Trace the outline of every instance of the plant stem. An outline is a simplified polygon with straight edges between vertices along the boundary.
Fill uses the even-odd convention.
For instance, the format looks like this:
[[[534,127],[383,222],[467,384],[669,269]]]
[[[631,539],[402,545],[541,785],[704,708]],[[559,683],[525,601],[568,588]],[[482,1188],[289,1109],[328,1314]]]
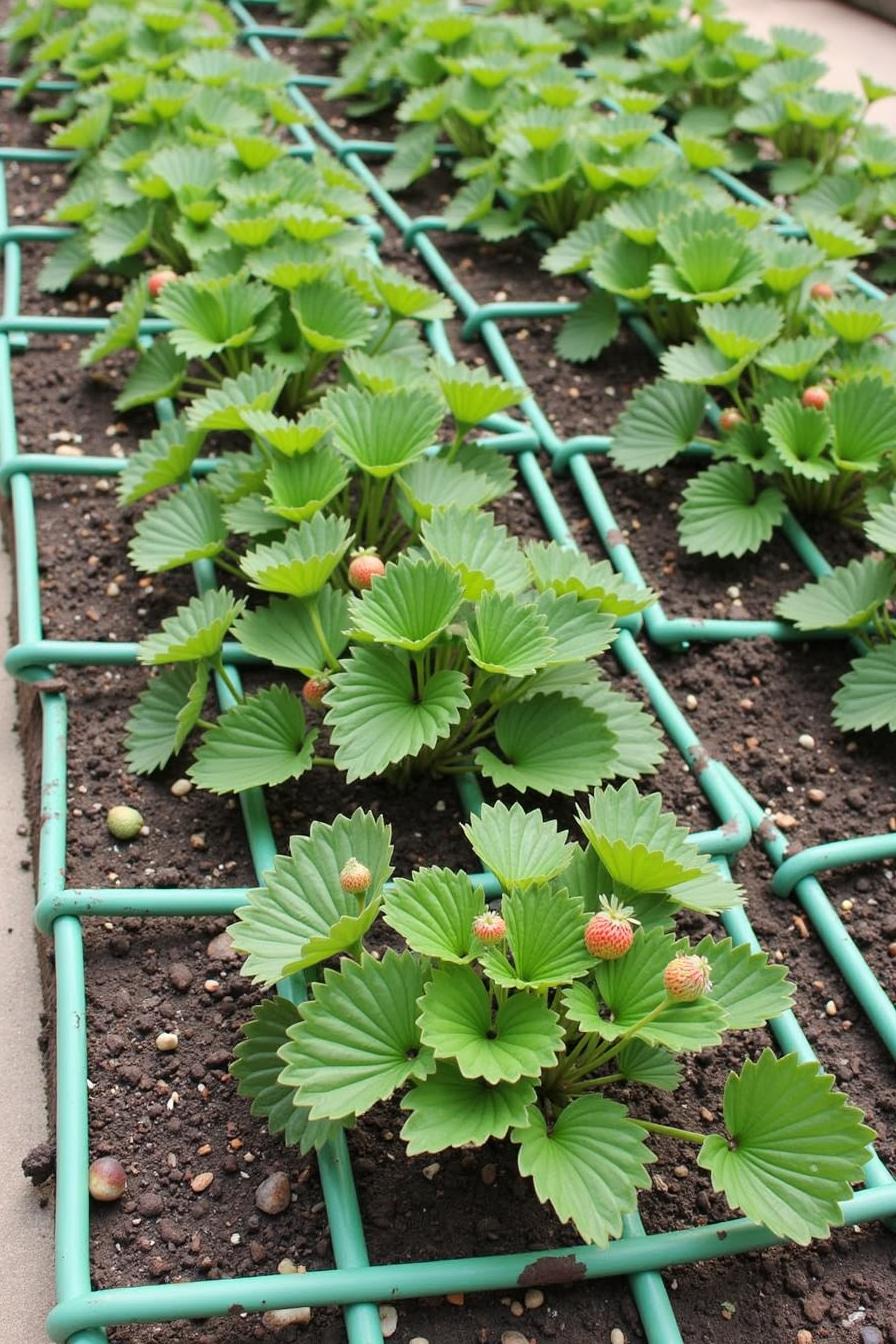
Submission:
[[[242,703],[244,699],[243,695],[237,688],[228,673],[222,657],[219,653],[213,664],[215,670],[234,699],[238,703]]]
[[[661,1135],[687,1142],[703,1144],[707,1136],[698,1132],[652,1122],[636,1117],[632,1117],[634,1122],[650,1133]]]
[[[308,608],[314,630],[322,651],[330,667],[335,669],[338,662],[331,649],[325,633],[318,609],[319,598],[317,594]]]

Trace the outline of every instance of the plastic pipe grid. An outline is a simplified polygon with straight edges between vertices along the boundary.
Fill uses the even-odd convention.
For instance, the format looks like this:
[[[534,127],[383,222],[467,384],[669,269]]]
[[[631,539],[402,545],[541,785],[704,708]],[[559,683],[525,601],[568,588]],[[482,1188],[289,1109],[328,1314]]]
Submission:
[[[626,1221],[626,1237],[606,1250],[578,1249],[572,1262],[560,1251],[370,1268],[344,1139],[321,1155],[320,1164],[337,1269],[303,1276],[264,1276],[211,1283],[90,1291],[87,1173],[88,1155],[84,965],[80,920],[83,915],[229,913],[246,898],[244,889],[180,891],[66,890],[65,885],[65,771],[66,703],[63,693],[41,691],[44,720],[44,772],[37,922],[54,936],[57,963],[59,1058],[71,1064],[58,1078],[59,1175],[57,1196],[59,1304],[48,1321],[51,1337],[97,1344],[108,1324],[224,1314],[236,1300],[248,1311],[303,1304],[342,1304],[350,1344],[378,1344],[382,1337],[374,1302],[394,1298],[512,1286],[537,1263],[542,1283],[627,1273],[651,1344],[674,1344],[682,1339],[658,1270],[671,1265],[776,1244],[775,1236],[745,1219],[672,1233],[646,1235],[636,1215]],[[44,469],[71,475],[114,473],[124,465],[111,459],[60,460],[31,454],[20,462],[16,446],[9,357],[27,331],[58,329],[17,317],[20,243],[42,239],[7,227],[2,232],[6,281],[0,340],[0,430],[4,444],[3,479],[12,495],[16,534],[20,629],[33,636],[30,648],[18,646],[19,675],[35,675],[35,657],[75,664],[134,661],[135,646],[43,641],[37,585],[36,528],[29,472]],[[693,769],[722,824],[693,840],[722,863],[748,842],[755,803],[719,763],[711,760],[626,629],[615,644],[620,663],[640,677],[665,728]],[[503,428],[502,449],[518,452],[521,470],[552,536],[572,546],[570,532],[539,468],[532,443],[509,441],[520,429],[511,422]],[[846,1222],[862,1222],[896,1214],[896,1191],[888,1170],[874,1156],[865,1171],[865,1186],[845,1207]],[[259,874],[269,866],[275,850],[260,790],[241,797],[248,842]],[[383,153],[381,144],[333,143],[332,132],[298,93],[298,85],[326,81],[298,76],[294,96],[313,115],[314,129],[370,187],[370,175],[357,151]],[[807,1059],[815,1057],[792,1012],[771,1024],[778,1045]],[[257,27],[241,4],[231,5],[255,54],[268,55],[263,39],[286,35],[282,29]],[[745,913],[733,910],[722,917],[727,932],[737,941],[759,946]],[[60,161],[70,157],[56,152],[6,149],[3,158]],[[482,801],[474,780],[463,780],[460,797],[469,810]],[[194,567],[200,589],[215,581],[208,562]],[[440,326],[429,331],[438,352],[452,357]],[[301,128],[295,128],[300,152],[307,155],[314,145]],[[296,978],[279,990],[297,999],[304,989]],[[218,698],[226,707],[230,694],[218,680]],[[238,658],[237,646],[229,647],[227,662]],[[835,862],[860,862],[860,852]],[[490,317],[496,344],[504,340]],[[212,463],[197,463],[198,473],[214,468]],[[378,204],[387,204],[376,180]],[[481,874],[487,892],[495,887]],[[0,227],[7,224],[4,202]],[[514,364],[510,375],[522,382]]]

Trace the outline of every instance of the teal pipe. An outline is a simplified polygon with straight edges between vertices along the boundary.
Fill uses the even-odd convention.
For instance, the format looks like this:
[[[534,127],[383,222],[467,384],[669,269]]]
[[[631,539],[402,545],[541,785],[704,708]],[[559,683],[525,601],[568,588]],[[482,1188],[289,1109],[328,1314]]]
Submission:
[[[98,1291],[55,1308],[48,1317],[49,1338],[62,1344],[74,1330],[95,1324],[112,1325],[225,1315],[235,1300],[246,1311],[261,1311],[299,1305],[318,1306],[335,1302],[384,1301],[515,1288],[539,1280],[546,1284],[604,1278],[655,1270],[757,1250],[784,1243],[767,1229],[742,1218],[697,1228],[622,1239],[601,1250],[592,1246],[541,1252],[405,1264],[380,1265],[365,1269],[315,1271],[304,1275],[269,1275],[196,1284],[172,1284]],[[896,1186],[859,1190],[843,1208],[844,1225],[857,1225],[890,1217],[896,1212]]]
[[[896,857],[896,833],[891,832],[877,835],[863,836],[809,847],[783,861],[775,874],[771,889],[779,896],[788,897],[800,882],[823,869],[836,869],[856,864],[863,864]]]

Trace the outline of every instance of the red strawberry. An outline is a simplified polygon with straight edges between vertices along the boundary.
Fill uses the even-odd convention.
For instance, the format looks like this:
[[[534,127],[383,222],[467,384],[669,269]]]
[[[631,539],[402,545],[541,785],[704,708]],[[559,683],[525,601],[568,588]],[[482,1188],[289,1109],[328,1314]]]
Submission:
[[[156,299],[168,283],[178,279],[177,273],[170,269],[161,269],[150,274],[147,283],[148,292],[151,299]]]
[[[710,962],[704,957],[692,954],[678,956],[668,963],[663,974],[664,985],[669,998],[679,1002],[687,1003],[695,1001],[712,988]]]
[[[487,944],[493,944],[502,940],[506,933],[506,923],[502,916],[496,912],[488,910],[473,919],[472,930],[475,937],[480,941]]]
[[[740,412],[734,408],[727,408],[720,415],[719,425],[723,432],[729,432],[735,429],[739,424],[743,423],[744,418]]]
[[[322,704],[323,698],[331,684],[329,678],[323,676],[309,677],[303,685],[302,692],[303,699],[310,706],[316,708]]]
[[[826,389],[818,384],[807,388],[803,392],[801,400],[804,407],[818,410],[820,411],[825,409],[829,401],[829,395]]]
[[[370,885],[372,878],[370,871],[367,867],[354,857],[350,857],[341,870],[339,876],[341,885],[344,891],[351,894],[359,895],[366,891]]]
[[[810,295],[812,299],[824,301],[829,300],[834,297],[834,291],[831,285],[825,282],[818,282],[813,284],[810,290]]]
[[[639,921],[635,920],[631,908],[624,906],[613,896],[608,900],[602,896],[600,902],[602,908],[590,919],[584,931],[585,946],[590,954],[604,960],[615,960],[625,955],[631,947],[634,936],[634,927]]]
[[[357,590],[369,590],[374,579],[381,576],[385,573],[385,564],[374,552],[361,552],[354,555],[349,565],[348,572],[349,583]]]

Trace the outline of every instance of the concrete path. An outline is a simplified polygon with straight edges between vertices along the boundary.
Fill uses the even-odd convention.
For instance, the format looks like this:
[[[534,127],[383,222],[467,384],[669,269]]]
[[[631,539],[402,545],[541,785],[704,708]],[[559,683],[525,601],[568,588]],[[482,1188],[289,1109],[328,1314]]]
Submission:
[[[23,818],[22,777],[18,741],[13,729],[16,714],[13,684],[0,672],[0,852],[3,856],[3,881],[0,887],[0,984],[8,1010],[0,1018],[0,1078],[5,1101],[0,1149],[0,1243],[6,1250],[0,1285],[0,1319],[4,1338],[17,1344],[46,1344],[42,1322],[52,1302],[52,1209],[40,1209],[38,1195],[22,1177],[20,1159],[47,1135],[47,1119],[41,1063],[36,1041],[41,1005],[31,914],[33,899],[31,875],[19,866],[27,851],[26,842],[16,831]],[[825,57],[832,69],[825,82],[833,88],[858,89],[857,69],[896,83],[896,28],[867,14],[827,0],[728,0],[729,8],[761,36],[777,23],[820,32],[829,42]],[[6,645],[6,616],[12,603],[9,559],[0,548],[0,616],[4,652]],[[874,119],[896,130],[896,101],[879,104]]]
[[[14,682],[0,671],[0,855],[4,856],[0,892],[0,982],[5,1010],[0,1018],[0,1088],[3,1098],[2,1141],[0,1145],[0,1244],[4,1249],[4,1266],[0,1281],[0,1337],[17,1344],[45,1344],[44,1319],[53,1302],[53,1253],[52,1204],[41,1209],[38,1194],[21,1171],[21,1159],[47,1136],[47,1112],[41,1059],[37,1044],[41,998],[34,931],[31,916],[33,904],[32,874],[19,863],[28,853],[28,841],[17,832],[24,819],[23,779],[18,737],[13,728],[16,717]],[[12,603],[11,569],[7,553],[0,548],[0,613],[3,653],[9,641],[6,618]]]

